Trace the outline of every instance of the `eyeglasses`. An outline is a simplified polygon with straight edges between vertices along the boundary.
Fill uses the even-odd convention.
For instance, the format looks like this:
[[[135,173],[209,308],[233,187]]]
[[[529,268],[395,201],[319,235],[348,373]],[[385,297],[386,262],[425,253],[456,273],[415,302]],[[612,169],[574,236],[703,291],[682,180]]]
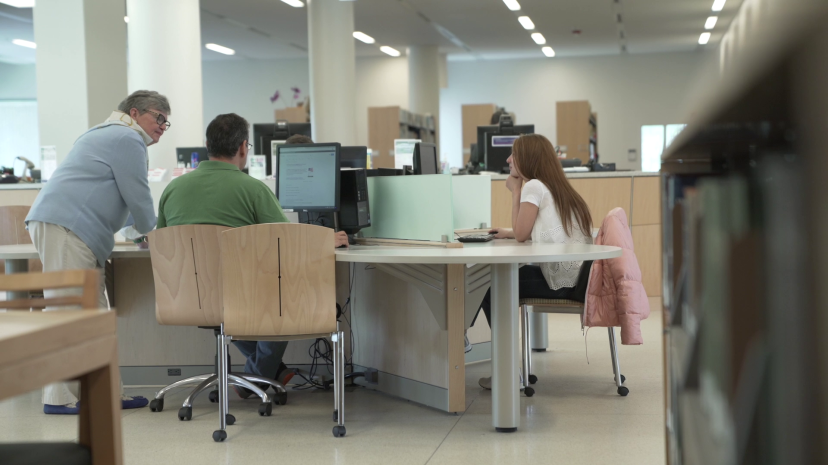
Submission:
[[[160,126],[164,127],[165,130],[169,130],[171,124],[163,115],[151,110],[147,110],[147,112],[151,113],[156,116],[156,123]]]

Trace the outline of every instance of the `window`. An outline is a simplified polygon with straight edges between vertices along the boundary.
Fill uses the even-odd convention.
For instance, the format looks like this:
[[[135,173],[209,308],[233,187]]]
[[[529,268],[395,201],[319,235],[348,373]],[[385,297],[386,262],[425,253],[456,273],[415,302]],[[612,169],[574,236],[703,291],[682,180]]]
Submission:
[[[15,163],[17,157],[23,156],[34,162],[36,166],[40,166],[39,141],[37,106],[36,100],[0,100],[0,166],[14,167],[16,174],[21,175],[25,164],[19,160]]]
[[[660,170],[661,158],[664,151],[682,131],[686,126],[686,124],[670,124],[666,125],[647,125],[641,127],[641,133],[642,171],[656,172]]]

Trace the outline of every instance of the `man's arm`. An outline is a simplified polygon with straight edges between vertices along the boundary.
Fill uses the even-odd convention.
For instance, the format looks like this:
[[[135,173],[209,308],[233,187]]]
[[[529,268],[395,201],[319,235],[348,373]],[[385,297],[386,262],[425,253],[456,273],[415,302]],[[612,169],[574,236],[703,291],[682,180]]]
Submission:
[[[147,166],[146,149],[142,142],[131,137],[123,136],[115,148],[119,155],[112,159],[111,166],[117,186],[135,222],[134,226],[140,233],[145,234],[151,231],[156,225],[156,216],[153,209],[153,203],[147,177]]]
[[[254,210],[258,224],[271,223],[284,223],[289,221],[283,211],[277,199],[267,186],[262,183],[262,188],[255,200]]]

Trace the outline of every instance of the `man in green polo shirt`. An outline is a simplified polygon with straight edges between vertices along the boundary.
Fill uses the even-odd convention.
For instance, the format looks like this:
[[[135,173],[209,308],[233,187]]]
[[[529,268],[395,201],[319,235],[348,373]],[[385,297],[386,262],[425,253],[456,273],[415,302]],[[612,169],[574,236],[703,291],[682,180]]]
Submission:
[[[249,125],[244,118],[232,113],[217,116],[208,126],[206,136],[209,161],[201,162],[196,170],[174,180],[167,186],[160,199],[157,228],[193,224],[209,224],[238,227],[256,224],[288,222],[276,197],[266,184],[241,172],[247,162],[249,143]],[[288,342],[258,341],[232,341],[247,359],[245,372],[273,379],[286,384],[294,374],[281,362]],[[335,237],[335,246],[348,245],[347,238],[344,232],[338,232]],[[246,398],[252,394],[248,389],[235,388],[241,397]]]

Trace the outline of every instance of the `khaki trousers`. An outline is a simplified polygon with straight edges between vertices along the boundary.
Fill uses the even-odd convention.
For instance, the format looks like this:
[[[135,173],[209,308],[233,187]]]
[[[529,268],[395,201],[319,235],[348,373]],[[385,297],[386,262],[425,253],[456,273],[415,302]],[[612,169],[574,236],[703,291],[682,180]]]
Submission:
[[[100,274],[98,301],[99,308],[108,308],[108,300],[105,294],[104,268],[100,267],[94,254],[84,242],[75,234],[63,226],[35,221],[30,221],[27,226],[33,243],[43,264],[43,272],[77,269],[97,269]],[[42,403],[52,405],[64,405],[78,401],[78,382],[57,383],[46,386],[43,390]],[[45,290],[44,294],[46,298],[80,294],[81,289],[63,289],[59,290]],[[44,311],[74,310],[72,307],[48,307]]]

